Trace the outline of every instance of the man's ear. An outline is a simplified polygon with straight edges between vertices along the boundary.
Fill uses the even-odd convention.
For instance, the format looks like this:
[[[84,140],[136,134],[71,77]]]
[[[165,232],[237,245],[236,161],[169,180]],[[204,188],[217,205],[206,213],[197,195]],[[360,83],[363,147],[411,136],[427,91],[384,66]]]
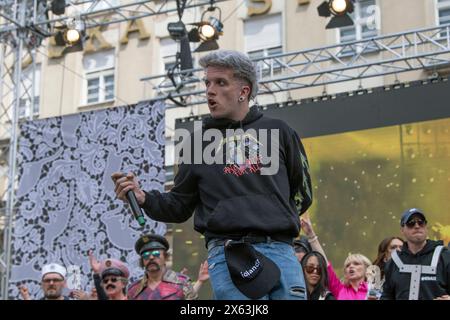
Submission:
[[[250,100],[251,90],[250,86],[248,85],[244,85],[241,89],[240,96],[244,96],[245,97],[249,100]]]

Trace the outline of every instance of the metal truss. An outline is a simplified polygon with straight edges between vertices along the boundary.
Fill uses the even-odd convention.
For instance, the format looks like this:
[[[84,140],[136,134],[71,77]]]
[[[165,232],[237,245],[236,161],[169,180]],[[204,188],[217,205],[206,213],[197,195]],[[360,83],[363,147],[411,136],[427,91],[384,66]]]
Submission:
[[[279,54],[253,60],[257,65],[260,80],[260,94],[268,94],[342,82],[424,69],[431,71],[450,66],[450,24],[436,27],[404,32],[319,48]],[[193,69],[175,72],[172,76],[173,81],[166,75],[151,76],[140,79],[146,83],[149,83],[154,91],[154,99],[179,99],[185,105],[194,105],[206,103],[204,92],[200,85],[203,75],[203,69]]]
[[[35,2],[30,1],[12,2],[8,0],[0,2],[0,18],[15,24],[16,29],[6,33],[0,33],[0,119],[1,126],[0,131],[0,181],[6,182],[6,190],[0,193],[0,227],[3,231],[3,249],[0,256],[1,286],[1,293],[2,299],[7,299],[8,281],[10,273],[12,227],[15,208],[15,187],[17,183],[16,167],[18,134],[19,110],[29,105],[31,109],[34,102],[34,92],[35,48],[41,44],[40,38],[29,30],[20,27],[33,16],[36,16],[43,12],[41,7],[37,6]],[[31,69],[31,79],[23,79],[22,70],[23,65],[29,65]]]
[[[38,0],[25,0],[38,8],[42,7],[43,14],[35,14],[30,16],[26,24],[21,24],[15,19],[8,15],[8,3],[14,3],[14,0],[0,0],[0,16],[4,18],[5,22],[0,24],[0,35],[13,31],[19,28],[28,28],[43,36],[52,36],[49,29],[57,23],[66,21],[69,18],[80,18],[85,22],[86,28],[90,28],[128,21],[177,11],[176,0],[132,0],[126,3],[118,5],[114,5],[115,0],[77,0],[69,1],[64,15],[59,16],[51,14],[46,6],[45,2]],[[205,6],[210,4],[211,0],[186,0],[185,10],[197,7]],[[229,0],[214,0],[214,3],[224,2]],[[2,13],[3,9],[7,11]]]

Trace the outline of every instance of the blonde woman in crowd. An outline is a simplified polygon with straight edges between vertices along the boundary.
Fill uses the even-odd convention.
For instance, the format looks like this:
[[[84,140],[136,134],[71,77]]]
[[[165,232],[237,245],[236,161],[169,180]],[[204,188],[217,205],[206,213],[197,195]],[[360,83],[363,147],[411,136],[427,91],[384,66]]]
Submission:
[[[348,256],[344,263],[344,280],[340,281],[335,272],[333,267],[326,257],[325,253],[313,229],[309,218],[301,218],[301,227],[308,238],[308,240],[313,250],[321,253],[327,261],[327,265],[329,288],[334,297],[338,300],[366,300],[368,291],[368,284],[366,280],[366,273],[367,269],[371,264],[370,260],[362,254],[352,254]]]

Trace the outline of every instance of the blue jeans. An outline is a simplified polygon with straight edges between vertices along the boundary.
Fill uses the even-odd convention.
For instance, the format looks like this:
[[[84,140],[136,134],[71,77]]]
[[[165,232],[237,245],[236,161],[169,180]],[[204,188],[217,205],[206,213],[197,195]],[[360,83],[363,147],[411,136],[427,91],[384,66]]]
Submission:
[[[254,248],[272,260],[279,268],[281,272],[280,283],[267,294],[259,300],[306,300],[306,291],[305,282],[301,266],[296,257],[292,246],[286,243],[274,241],[269,243],[261,243],[251,244]],[[234,285],[231,279],[225,259],[224,250],[224,245],[211,248],[208,252],[209,275],[215,299],[220,300],[248,300],[250,299],[240,292]]]

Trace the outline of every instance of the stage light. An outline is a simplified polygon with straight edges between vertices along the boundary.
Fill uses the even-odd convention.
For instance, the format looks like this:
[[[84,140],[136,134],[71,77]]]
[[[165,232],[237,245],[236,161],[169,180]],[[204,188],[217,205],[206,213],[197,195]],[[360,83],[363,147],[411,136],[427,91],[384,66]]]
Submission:
[[[84,22],[80,19],[73,19],[68,22],[65,37],[66,43],[70,46],[74,45],[81,41],[82,38],[85,32],[85,27]]]
[[[65,13],[65,9],[66,5],[65,0],[53,0],[51,3],[51,10],[53,14],[58,15],[62,15]]]
[[[333,12],[337,15],[339,15],[347,11],[348,5],[347,1],[345,0],[332,0],[330,4],[330,8],[332,12]]]
[[[324,2],[317,7],[319,16],[326,17],[333,16],[329,23],[327,24],[326,29],[337,28],[347,26],[355,24],[349,15],[349,13],[353,13],[354,9],[353,0],[329,0]]]
[[[168,22],[167,29],[171,38],[176,41],[180,40],[186,33],[186,29],[184,24],[180,19],[180,21],[169,23]]]
[[[177,61],[179,61],[180,70],[186,70],[193,69],[192,57],[190,49],[188,34],[184,24],[181,20],[177,22],[169,23],[167,27],[169,33],[172,39],[180,42],[180,51],[177,55]]]
[[[65,49],[63,50],[63,54],[71,52],[82,51],[83,49],[83,43],[86,38],[85,27],[84,22],[80,19],[72,19],[65,25],[59,26],[55,28],[60,29],[55,35],[55,41],[57,45],[61,46],[65,46]]]
[[[199,35],[201,39],[206,40],[213,38],[215,34],[215,30],[213,26],[209,24],[206,24],[198,28]]]
[[[219,48],[218,44],[216,40],[223,34],[223,25],[221,21],[221,10],[217,7],[211,6],[202,14],[200,22],[190,24],[196,26],[190,30],[188,35],[189,41],[194,42],[202,42],[199,46],[195,51],[196,52],[215,50]],[[209,17],[208,21],[206,21],[205,16],[208,12],[212,12],[217,10],[219,13],[219,18],[212,16]]]
[[[66,36],[67,40],[68,43],[73,44],[80,40],[80,34],[78,30],[73,29],[69,29],[67,32]]]

